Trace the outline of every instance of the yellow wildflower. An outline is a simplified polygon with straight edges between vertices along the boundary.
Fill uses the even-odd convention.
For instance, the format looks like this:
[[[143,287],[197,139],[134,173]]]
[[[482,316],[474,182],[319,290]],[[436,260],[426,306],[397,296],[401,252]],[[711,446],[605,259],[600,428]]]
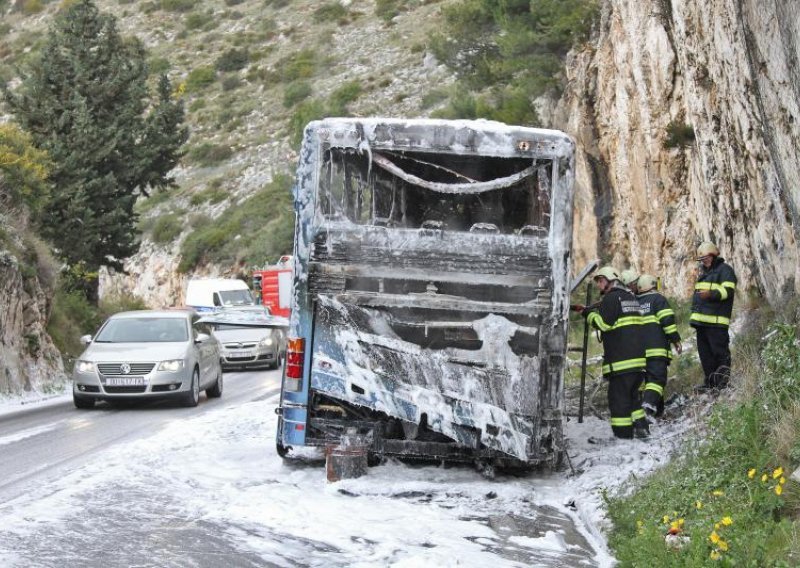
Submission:
[[[781,477],[779,481],[780,484],[782,485],[786,483],[786,479],[785,477]]]
[[[637,520],[637,525],[638,527],[642,527],[644,523],[643,522],[642,520]]]
[[[754,468],[753,468],[749,470],[747,474],[749,479],[753,479],[754,478],[756,473],[756,469]]]
[[[779,467],[774,470],[772,475],[773,479],[777,479],[783,475],[784,471],[782,467]]]
[[[716,550],[712,550],[712,551],[710,554],[710,558],[713,560],[719,560],[721,557],[720,553]]]
[[[731,517],[729,516],[724,516],[721,521],[723,525],[728,526],[730,526],[733,522]]]
[[[684,525],[684,519],[675,519],[670,525],[671,528],[677,531],[680,531]]]
[[[709,540],[714,544],[718,544],[716,543],[720,542],[720,538],[716,531],[712,531],[712,532],[709,537]]]
[[[782,486],[780,485],[776,485],[774,489],[775,494],[777,495],[781,495],[782,493]]]
[[[716,490],[712,492],[713,497],[714,496],[724,496],[724,492],[720,490]]]
[[[670,517],[668,515],[664,515],[663,519],[662,520],[664,524],[666,524],[670,522]]]
[[[720,540],[717,544],[720,550],[724,551],[728,551],[729,548],[727,542],[723,540]]]
[[[762,482],[766,482],[768,478],[768,476],[766,473],[762,475],[761,480]]]
[[[715,523],[714,526],[715,530],[719,530],[721,527],[720,523]]]
[[[695,507],[698,509],[702,509],[703,505],[703,503],[702,502],[698,500],[697,502],[696,500]]]

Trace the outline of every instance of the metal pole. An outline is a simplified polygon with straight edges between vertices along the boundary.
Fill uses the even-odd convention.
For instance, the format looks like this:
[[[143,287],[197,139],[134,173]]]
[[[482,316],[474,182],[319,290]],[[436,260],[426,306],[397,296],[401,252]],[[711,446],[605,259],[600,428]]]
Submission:
[[[581,372],[580,383],[579,412],[578,422],[583,423],[584,405],[586,382],[587,353],[588,349],[589,327],[588,320],[584,319],[584,332],[582,350]],[[590,282],[587,286],[586,305],[587,307],[591,305],[591,294],[592,286]]]

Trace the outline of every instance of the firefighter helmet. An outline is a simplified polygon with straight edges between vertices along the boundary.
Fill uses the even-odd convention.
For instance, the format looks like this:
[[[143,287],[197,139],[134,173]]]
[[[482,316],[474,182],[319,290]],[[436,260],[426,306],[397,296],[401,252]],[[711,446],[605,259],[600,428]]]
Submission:
[[[648,274],[644,274],[639,277],[637,285],[640,293],[642,293],[657,289],[658,284],[658,280],[653,276]]]
[[[697,260],[700,260],[704,257],[711,255],[718,256],[720,253],[718,247],[714,243],[709,241],[705,241],[700,244],[697,249]]]
[[[633,269],[628,269],[623,271],[620,275],[620,280],[624,285],[629,286],[632,284],[636,284],[637,280],[639,277],[638,273]]]
[[[597,271],[593,277],[593,280],[597,280],[599,277],[603,277],[610,281],[616,280],[620,280],[620,276],[618,272],[614,267],[608,265],[601,268]]]

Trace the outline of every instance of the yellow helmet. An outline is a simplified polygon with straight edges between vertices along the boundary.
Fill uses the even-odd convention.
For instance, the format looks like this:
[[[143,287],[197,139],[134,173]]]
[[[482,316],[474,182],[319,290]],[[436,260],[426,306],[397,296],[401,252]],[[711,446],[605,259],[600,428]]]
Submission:
[[[618,272],[614,267],[608,265],[599,269],[593,276],[593,281],[600,277],[603,277],[610,281],[616,280],[620,280],[620,276]]]
[[[653,276],[648,274],[644,274],[639,277],[637,285],[640,293],[642,293],[657,289],[658,284],[658,280]]]
[[[639,277],[638,273],[633,269],[628,269],[623,271],[620,275],[620,280],[624,285],[629,286],[636,283],[636,282]]]
[[[710,255],[718,256],[720,253],[718,247],[714,243],[709,241],[705,241],[700,244],[697,249],[697,260],[700,260],[704,257]]]

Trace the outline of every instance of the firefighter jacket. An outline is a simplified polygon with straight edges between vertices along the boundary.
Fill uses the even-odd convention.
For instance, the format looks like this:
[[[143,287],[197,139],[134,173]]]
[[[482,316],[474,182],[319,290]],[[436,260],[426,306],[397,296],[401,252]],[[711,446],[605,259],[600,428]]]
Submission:
[[[671,360],[670,343],[677,343],[681,339],[677,329],[675,314],[665,297],[656,291],[651,291],[637,296],[642,314],[644,340],[647,358],[660,358]]]
[[[605,294],[597,309],[587,310],[587,323],[600,331],[604,350],[602,373],[607,377],[627,373],[642,371],[646,368],[645,347],[642,335],[642,319],[639,304],[632,292],[621,286],[615,286]]]
[[[696,283],[690,319],[690,323],[693,327],[708,326],[728,328],[732,312],[734,294],[737,282],[737,278],[731,266],[725,263],[721,257],[715,257],[711,266],[707,270],[703,267]],[[706,290],[711,291],[711,297],[707,299],[700,298],[698,292]]]

